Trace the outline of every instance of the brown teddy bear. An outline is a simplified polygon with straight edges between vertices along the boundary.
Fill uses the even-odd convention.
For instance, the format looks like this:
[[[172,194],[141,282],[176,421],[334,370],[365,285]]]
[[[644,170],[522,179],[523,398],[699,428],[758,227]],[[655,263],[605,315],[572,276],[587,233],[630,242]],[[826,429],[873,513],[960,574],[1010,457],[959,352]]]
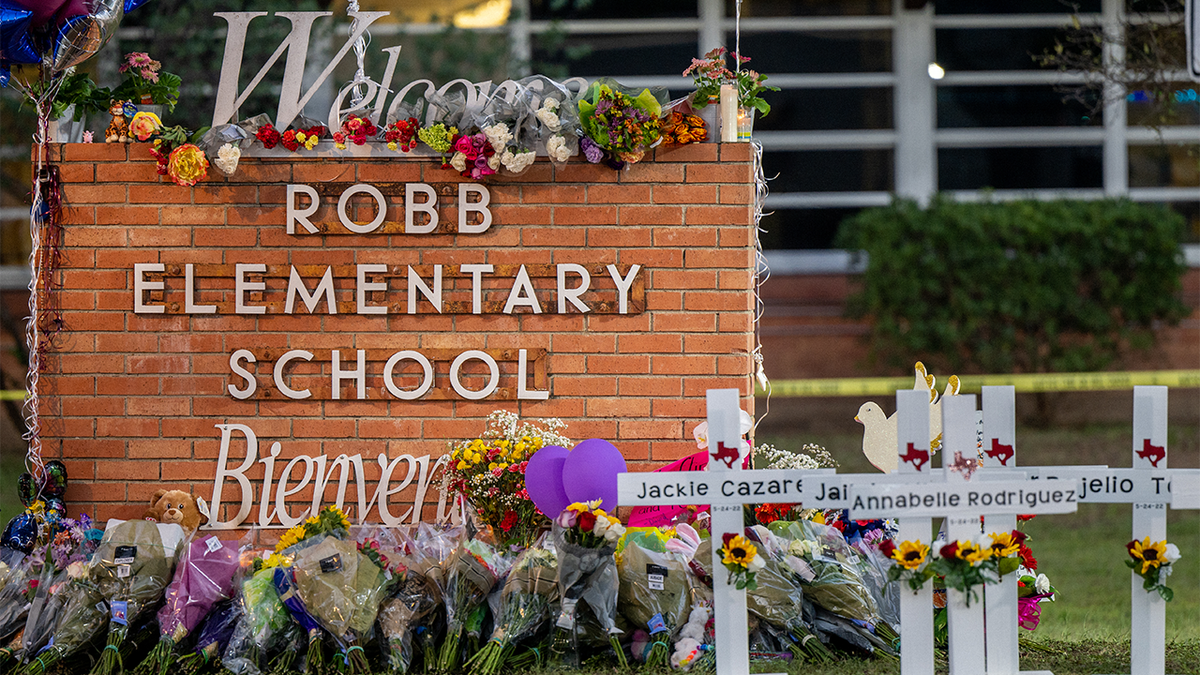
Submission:
[[[152,496],[150,500],[151,505],[144,514],[143,518],[154,522],[179,524],[187,533],[194,533],[201,524],[207,522],[207,509],[202,499],[180,490],[169,490],[159,489]]]

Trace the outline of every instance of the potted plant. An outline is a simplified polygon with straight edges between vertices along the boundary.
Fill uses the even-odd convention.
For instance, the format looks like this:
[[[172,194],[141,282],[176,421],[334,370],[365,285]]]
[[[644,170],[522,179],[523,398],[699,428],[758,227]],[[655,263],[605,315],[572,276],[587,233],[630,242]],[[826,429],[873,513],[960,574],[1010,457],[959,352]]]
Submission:
[[[739,69],[733,73],[738,89],[738,141],[749,141],[752,135],[755,113],[760,112],[765,117],[770,111],[771,107],[761,96],[762,91],[780,91],[778,87],[765,84],[767,76],[751,69]],[[733,56],[742,64],[749,62],[750,58],[734,53]]]
[[[165,107],[167,111],[173,111],[178,100],[181,81],[179,76],[161,71],[161,63],[152,59],[144,52],[131,52],[126,55],[118,71],[125,74],[126,78],[111,94],[112,98],[122,100],[130,100],[139,106],[139,110],[147,110],[146,106],[156,106]],[[161,110],[149,109],[161,117]]]
[[[72,72],[66,76],[59,87],[51,105],[50,116],[52,126],[49,131],[51,138],[58,142],[81,142],[87,117],[99,114],[106,110],[110,96],[107,89],[98,87],[86,72]],[[35,94],[40,92],[42,85],[40,81],[32,84]]]
[[[692,76],[696,89],[691,98],[691,106],[694,113],[702,118],[708,131],[706,142],[715,142],[719,136],[718,123],[719,118],[717,106],[720,96],[721,85],[733,80],[733,74],[725,66],[725,56],[727,52],[726,47],[717,47],[704,55],[702,59],[693,59],[691,65],[682,72],[684,76]]]

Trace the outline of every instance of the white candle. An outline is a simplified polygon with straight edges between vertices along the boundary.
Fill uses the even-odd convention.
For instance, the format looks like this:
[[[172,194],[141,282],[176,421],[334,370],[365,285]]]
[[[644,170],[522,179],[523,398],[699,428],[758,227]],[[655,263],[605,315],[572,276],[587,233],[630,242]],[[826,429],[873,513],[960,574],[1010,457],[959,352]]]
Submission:
[[[722,84],[720,95],[720,106],[722,126],[721,137],[722,142],[736,142],[738,134],[737,116],[738,112],[738,94],[736,84]]]

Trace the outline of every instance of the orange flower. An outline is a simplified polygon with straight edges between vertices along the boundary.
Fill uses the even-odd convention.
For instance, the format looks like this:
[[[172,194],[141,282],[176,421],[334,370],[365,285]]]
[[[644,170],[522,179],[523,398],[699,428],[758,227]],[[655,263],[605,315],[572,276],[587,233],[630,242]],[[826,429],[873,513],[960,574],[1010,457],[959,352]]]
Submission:
[[[194,144],[187,143],[172,150],[169,156],[167,169],[168,175],[178,186],[192,186],[207,175],[208,162],[202,150]]]

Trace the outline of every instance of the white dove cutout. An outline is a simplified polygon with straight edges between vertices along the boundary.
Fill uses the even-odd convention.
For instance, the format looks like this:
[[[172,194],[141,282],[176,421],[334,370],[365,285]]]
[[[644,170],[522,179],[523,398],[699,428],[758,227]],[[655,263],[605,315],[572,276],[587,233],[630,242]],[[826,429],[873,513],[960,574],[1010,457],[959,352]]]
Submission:
[[[860,408],[854,419],[864,426],[862,447],[863,453],[873,466],[885,473],[897,472],[899,460],[897,450],[897,421],[895,412],[890,416],[885,415],[881,407],[873,402],[866,402]],[[941,446],[941,400],[935,388],[936,377],[928,374],[924,364],[918,361],[914,367],[914,390],[928,390],[930,395],[930,418],[931,454]],[[956,375],[951,375],[942,396],[958,395],[962,383]]]

